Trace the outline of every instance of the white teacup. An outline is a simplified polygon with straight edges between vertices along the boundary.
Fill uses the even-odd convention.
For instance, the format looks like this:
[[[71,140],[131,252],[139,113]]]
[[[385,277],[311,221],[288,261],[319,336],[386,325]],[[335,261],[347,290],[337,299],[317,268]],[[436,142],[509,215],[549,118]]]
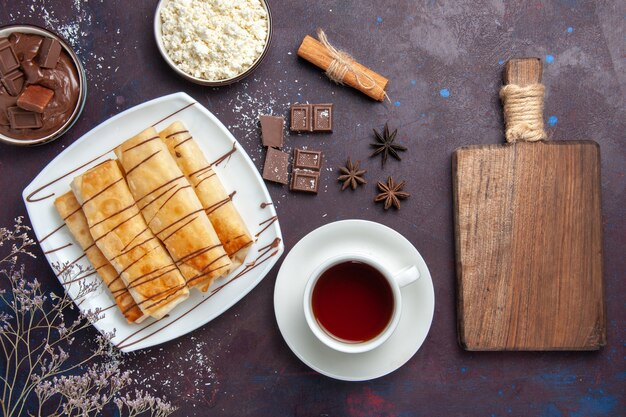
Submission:
[[[310,329],[317,338],[326,345],[335,350],[348,353],[359,353],[371,350],[381,345],[393,334],[400,320],[402,305],[400,288],[405,286],[417,280],[420,276],[417,266],[410,265],[394,273],[375,259],[368,255],[355,253],[348,253],[328,259],[318,266],[310,276],[305,288],[303,302],[305,317]],[[360,262],[375,268],[385,279],[391,290],[393,301],[393,307],[391,316],[385,328],[376,336],[368,340],[360,342],[351,342],[343,340],[332,334],[320,325],[313,311],[313,292],[320,277],[332,267],[345,262]]]

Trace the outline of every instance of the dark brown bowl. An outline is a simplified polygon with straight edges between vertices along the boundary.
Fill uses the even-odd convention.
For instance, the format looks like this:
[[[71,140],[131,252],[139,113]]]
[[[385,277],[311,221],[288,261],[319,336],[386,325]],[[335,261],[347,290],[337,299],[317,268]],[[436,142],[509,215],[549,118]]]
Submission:
[[[15,139],[0,133],[0,142],[20,146],[34,146],[47,143],[59,138],[71,128],[77,120],[82,112],[85,103],[87,92],[87,84],[85,71],[81,61],[68,43],[60,36],[44,28],[35,25],[25,24],[16,24],[0,27],[0,37],[6,37],[12,33],[16,32],[27,33],[50,37],[59,41],[63,48],[68,54],[72,60],[77,70],[79,78],[79,87],[80,93],[74,110],[69,118],[58,130],[44,137],[35,139]]]

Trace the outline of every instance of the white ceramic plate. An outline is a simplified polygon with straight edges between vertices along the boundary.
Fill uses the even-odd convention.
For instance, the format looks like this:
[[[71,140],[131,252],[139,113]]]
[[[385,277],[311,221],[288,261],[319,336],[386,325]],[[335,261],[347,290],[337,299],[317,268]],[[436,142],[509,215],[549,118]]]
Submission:
[[[105,308],[104,318],[94,324],[99,331],[116,332],[113,341],[122,351],[131,351],[160,344],[185,334],[207,323],[224,312],[254,288],[270,270],[284,250],[281,232],[271,198],[258,171],[244,150],[232,135],[216,117],[187,94],[177,93],[152,100],[132,108],[104,122],[80,138],[49,163],[22,193],[34,231],[48,261],[63,283],[82,267],[90,267],[80,247],[76,244],[53,205],[54,199],[68,191],[72,178],[106,159],[115,157],[111,149],[153,124],[159,131],[177,119],[182,121],[197,141],[209,160],[214,161],[235,147],[236,151],[227,159],[214,168],[228,191],[237,191],[233,201],[252,234],[258,236],[245,262],[228,276],[217,279],[207,293],[192,290],[190,297],[178,306],[166,317],[158,321],[149,319],[140,324],[128,324],[114,304],[113,298],[104,287],[78,300],[80,284],[100,279],[95,273],[64,286],[81,310]],[[59,265],[72,264],[64,273],[59,273]],[[248,266],[244,275],[238,274],[254,261],[255,267]]]
[[[289,253],[282,264],[275,284],[274,301],[275,313],[279,328],[286,342],[297,357],[314,370],[332,378],[350,381],[362,381],[381,377],[401,367],[415,354],[425,340],[432,322],[434,311],[434,289],[429,271],[422,257],[409,241],[397,232],[381,224],[363,220],[347,220],[327,224],[313,231],[299,241]],[[341,254],[357,252],[374,257],[392,271],[397,271],[408,265],[417,265],[421,276],[417,281],[402,288],[402,315],[396,330],[384,344],[368,352],[356,354],[339,352],[330,348],[317,339],[308,326],[303,312],[303,299],[304,289],[309,276],[320,263],[327,259]]]

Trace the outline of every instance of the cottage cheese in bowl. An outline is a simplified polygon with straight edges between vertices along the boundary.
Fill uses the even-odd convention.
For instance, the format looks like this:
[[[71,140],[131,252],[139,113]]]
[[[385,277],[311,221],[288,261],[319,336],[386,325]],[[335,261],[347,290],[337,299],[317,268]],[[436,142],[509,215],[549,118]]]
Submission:
[[[270,23],[269,9],[263,0],[163,0],[159,5],[155,19],[155,29],[159,46],[168,63],[194,80],[221,83],[235,81],[240,77],[253,69],[265,52],[269,41]]]

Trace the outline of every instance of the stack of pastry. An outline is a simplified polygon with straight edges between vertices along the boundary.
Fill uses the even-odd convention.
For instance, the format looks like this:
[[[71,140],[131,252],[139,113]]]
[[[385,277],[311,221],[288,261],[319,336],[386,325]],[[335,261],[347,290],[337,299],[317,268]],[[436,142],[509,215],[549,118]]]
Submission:
[[[60,215],[111,293],[128,322],[139,322],[148,316],[160,319],[188,296],[192,287],[207,291],[213,280],[228,273],[242,263],[253,241],[248,229],[231,201],[233,193],[229,195],[196,142],[182,123],[176,122],[160,133],[150,128],[124,142],[114,150],[118,160],[108,160],[92,168],[74,179],[71,184],[71,191],[56,199],[55,205]]]

